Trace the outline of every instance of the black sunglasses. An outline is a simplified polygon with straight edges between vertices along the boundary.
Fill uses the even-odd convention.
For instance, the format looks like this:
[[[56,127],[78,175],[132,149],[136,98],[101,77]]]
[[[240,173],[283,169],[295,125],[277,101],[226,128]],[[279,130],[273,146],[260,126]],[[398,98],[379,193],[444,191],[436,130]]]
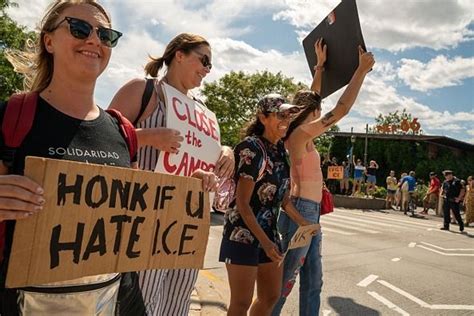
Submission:
[[[69,25],[70,34],[74,37],[81,40],[89,38],[94,28],[96,28],[97,35],[103,45],[111,48],[116,46],[119,38],[122,36],[122,33],[112,29],[100,26],[98,27],[94,27],[86,21],[76,18],[70,17],[66,17],[58,23],[54,28],[49,31],[55,31],[65,20]]]
[[[193,52],[200,56],[200,59],[199,59],[202,65],[209,70],[213,69],[212,68],[212,63],[210,62],[210,58],[205,54],[194,50],[191,52]]]

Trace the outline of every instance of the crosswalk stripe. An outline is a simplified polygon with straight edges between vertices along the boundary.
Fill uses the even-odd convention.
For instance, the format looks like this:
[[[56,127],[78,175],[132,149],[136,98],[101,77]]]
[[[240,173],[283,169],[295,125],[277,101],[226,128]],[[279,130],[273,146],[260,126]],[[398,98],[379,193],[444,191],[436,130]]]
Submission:
[[[326,226],[327,225],[331,225],[357,231],[364,232],[372,234],[377,234],[381,232],[379,231],[368,229],[357,227],[352,226],[347,224],[336,223],[326,219],[325,219],[321,221],[322,225]]]
[[[355,233],[351,233],[344,231],[340,230],[327,227],[323,227],[322,229],[323,233],[325,231],[327,231],[339,234],[346,235],[356,235]]]
[[[389,216],[392,215],[392,214],[385,215],[365,214],[361,214],[360,212],[356,212],[345,210],[336,209],[338,210],[336,211],[347,213],[366,218],[368,217],[375,218],[388,221],[395,221],[401,223],[413,225],[417,226],[421,226],[430,228],[437,227],[437,225],[433,224],[428,224],[422,223],[406,220],[402,220],[395,217],[397,215]],[[386,217],[391,216],[388,218]]]
[[[344,215],[332,214],[327,216],[342,218],[343,218],[347,220],[360,222],[367,223],[372,225],[376,225],[388,227],[398,228],[410,230],[414,230],[415,229],[414,227],[410,227],[393,224],[383,223],[379,222],[375,222],[372,220],[366,220],[349,217]]]

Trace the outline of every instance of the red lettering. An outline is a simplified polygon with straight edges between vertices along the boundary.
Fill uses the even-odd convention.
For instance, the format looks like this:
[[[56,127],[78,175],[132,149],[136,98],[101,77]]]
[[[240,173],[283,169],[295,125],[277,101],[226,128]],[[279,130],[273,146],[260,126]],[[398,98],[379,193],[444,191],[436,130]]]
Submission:
[[[186,110],[188,117],[188,122],[191,126],[196,127],[196,123],[191,120],[191,117],[188,104],[185,104],[186,108]],[[194,116],[196,116],[195,111],[194,109]]]
[[[216,140],[219,141],[219,138],[216,132],[217,132],[215,125],[216,125],[216,122],[210,119],[209,118],[209,122],[211,133],[211,137]]]
[[[182,105],[182,103],[178,98],[174,97],[172,100],[173,108],[176,114],[176,115],[180,120],[184,121],[188,118],[187,117],[186,115],[181,115],[178,111],[177,104]]]
[[[165,171],[171,174],[175,174],[174,173],[176,169],[176,165],[170,163],[169,158],[170,160],[170,153],[168,152],[164,152],[164,157],[163,162]]]
[[[180,163],[177,171],[176,174],[177,175],[189,176],[188,171],[188,154],[186,151],[183,155],[182,159]],[[183,172],[181,171],[184,170]]]

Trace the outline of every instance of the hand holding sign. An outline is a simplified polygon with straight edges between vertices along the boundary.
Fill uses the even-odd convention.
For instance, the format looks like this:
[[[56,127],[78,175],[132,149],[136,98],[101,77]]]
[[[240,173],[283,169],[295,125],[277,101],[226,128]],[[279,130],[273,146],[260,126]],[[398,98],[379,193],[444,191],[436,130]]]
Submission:
[[[293,236],[289,243],[288,250],[303,247],[309,245],[313,236],[319,231],[321,227],[320,224],[310,224],[312,225],[300,226],[299,227]]]
[[[7,220],[17,220],[26,218],[42,210],[45,201],[43,195],[43,189],[35,182],[24,176],[14,175],[0,175],[0,221]]]
[[[358,47],[359,55],[359,65],[357,70],[362,72],[364,74],[368,73],[372,68],[375,62],[373,54],[370,52],[365,52],[365,50],[360,46]]]
[[[266,255],[274,262],[282,262],[282,261],[284,257],[280,252],[278,248],[274,243],[269,240],[268,241],[268,242],[264,244],[262,244],[262,247],[265,252]]]
[[[178,130],[169,128],[161,127],[156,128],[145,128],[141,130],[142,142],[146,145],[148,145],[160,150],[160,151],[172,153],[178,153],[179,149],[181,146],[181,142],[183,142],[184,138]]]

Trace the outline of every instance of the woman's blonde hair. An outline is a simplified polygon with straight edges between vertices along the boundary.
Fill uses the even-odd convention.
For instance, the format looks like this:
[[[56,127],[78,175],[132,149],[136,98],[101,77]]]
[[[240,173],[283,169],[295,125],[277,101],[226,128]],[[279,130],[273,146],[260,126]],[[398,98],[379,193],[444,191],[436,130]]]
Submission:
[[[24,75],[24,90],[29,91],[42,91],[49,85],[52,79],[54,67],[53,55],[47,51],[44,42],[44,36],[56,28],[58,22],[58,18],[64,10],[75,5],[82,4],[87,4],[96,7],[104,16],[110,24],[111,20],[110,16],[102,6],[94,0],[55,0],[48,8],[41,22],[39,29],[40,33],[35,42],[28,40],[24,51],[12,50],[7,50],[5,53],[6,57],[13,66],[15,71]]]
[[[206,39],[199,35],[192,34],[188,33],[181,33],[171,40],[168,44],[162,56],[156,58],[149,55],[150,60],[145,67],[145,73],[152,77],[157,77],[159,71],[164,65],[169,66],[171,63],[177,51],[182,51],[187,54],[192,50],[202,45],[211,46]]]

